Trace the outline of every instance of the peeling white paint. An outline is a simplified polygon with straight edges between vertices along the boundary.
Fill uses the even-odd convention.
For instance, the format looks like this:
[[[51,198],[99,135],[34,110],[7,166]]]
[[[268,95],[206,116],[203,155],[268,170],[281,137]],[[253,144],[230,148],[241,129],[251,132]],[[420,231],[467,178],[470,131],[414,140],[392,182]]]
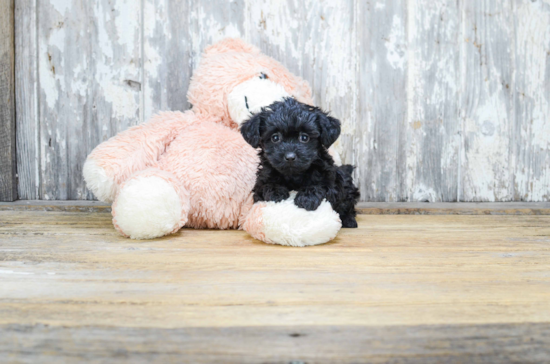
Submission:
[[[42,59],[39,63],[40,85],[41,90],[44,94],[47,105],[51,110],[55,105],[59,97],[58,87],[57,86],[56,77],[53,73],[51,66]],[[42,58],[48,59],[48,52],[42,52]]]
[[[55,27],[51,29],[48,40],[48,44],[40,44],[41,53],[40,51],[39,66],[40,86],[42,91],[46,97],[46,101],[50,109],[54,108],[59,96],[58,88],[63,88],[64,84],[63,79],[59,74],[63,70],[64,60],[62,56],[65,51],[65,28],[59,28]],[[55,62],[61,62],[58,64]]]
[[[407,0],[407,62],[406,66],[407,104],[407,125],[404,131],[407,135],[405,165],[407,193],[406,200],[411,201],[452,201],[457,200],[460,139],[458,132],[460,128],[458,117],[458,74],[456,58],[460,55],[454,44],[458,36],[458,20],[457,4],[451,1],[443,0],[428,2],[421,0]]]
[[[31,275],[35,273],[29,272],[21,272],[9,270],[0,270],[0,274],[11,275]]]
[[[420,185],[415,186],[415,190],[412,194],[412,201],[425,202],[436,202],[440,200],[440,199],[436,191],[432,188],[428,186],[422,184],[418,184]]]
[[[386,39],[387,56],[387,60],[393,68],[404,69],[406,61],[407,46],[406,42],[405,33],[405,27],[402,19],[397,15],[393,15],[392,26],[388,39]]]
[[[112,84],[106,82],[106,86],[104,92],[105,101],[111,103],[113,116],[117,118],[137,118],[137,114],[139,110],[139,103],[136,102],[135,97],[135,91],[124,86]]]
[[[550,201],[550,89],[548,81],[550,77],[548,63],[550,51],[550,7],[548,2],[535,1],[537,2],[521,2],[516,9],[517,18],[516,43],[516,88],[518,102],[515,109],[515,118],[521,127],[520,134],[514,136],[517,145],[521,145],[520,153],[515,159],[516,166],[514,179],[515,197],[530,201]]]
[[[544,89],[548,81],[550,75],[547,75],[547,63],[542,61],[549,58],[550,46],[550,13],[542,11],[540,3],[522,3],[517,11],[518,15],[518,22],[517,39],[519,39],[516,52],[519,54],[528,54],[531,56],[523,58],[524,62],[521,72],[525,72],[525,76],[528,81],[526,84],[527,89],[519,91],[525,93],[526,97],[534,98],[532,104],[533,108],[531,116],[532,120],[531,135],[533,144],[541,148],[548,149],[550,146],[550,95],[539,92]]]
[[[150,78],[150,82],[154,82],[153,80],[158,77],[159,73],[159,67],[166,67],[164,64],[162,59],[160,55],[157,51],[150,43],[146,43],[144,47],[144,51],[146,56],[148,76]]]
[[[136,51],[135,46],[140,47],[140,35],[141,13],[141,2],[134,0],[118,0],[116,5],[120,9],[115,18],[116,32],[115,39],[118,44],[126,48],[127,53],[130,57]],[[124,11],[121,15],[120,11]]]
[[[465,135],[476,136],[475,138],[469,138],[469,143],[466,153],[468,169],[467,178],[473,178],[472,183],[468,184],[470,190],[469,194],[477,200],[488,201],[507,201],[511,199],[508,183],[509,179],[508,161],[509,142],[507,136],[507,126],[500,121],[507,119],[506,111],[507,107],[500,93],[495,92],[477,108],[473,119],[468,117],[465,121]],[[490,125],[495,129],[490,133],[484,133],[484,126]]]
[[[208,14],[204,11],[203,7],[199,7],[191,12],[191,16],[201,27],[201,32],[192,34],[191,44],[193,45],[193,53],[195,56],[194,64],[197,65],[199,64],[200,55],[206,46],[221,40],[227,37],[239,37],[243,36],[238,28],[238,25],[230,23],[224,24],[220,24],[212,14]]]
[[[302,28],[300,23],[306,19],[300,19],[295,16],[294,9],[305,9],[315,7],[315,4],[305,4],[299,0],[292,0],[288,3],[277,1],[262,0],[260,1],[253,1],[249,2],[249,17],[255,27],[255,31],[260,33],[265,39],[266,43],[283,51],[286,57],[292,57],[298,64],[301,69],[301,55],[304,50],[299,48],[297,43],[289,40],[289,36],[293,35],[297,37],[297,31]]]
[[[310,82],[316,103],[329,110],[342,121],[342,136],[335,146],[348,162],[357,163],[362,192],[374,199],[436,200],[454,195],[447,188],[456,184],[457,194],[467,200],[549,200],[550,170],[550,95],[548,57],[550,46],[550,0],[507,2],[457,2],[450,0],[401,0],[364,2],[352,0],[334,2],[262,0],[183,2],[183,17],[174,15],[175,7],[167,0],[144,0],[144,15],[139,1],[127,0],[76,3],[72,1],[46,0],[32,16],[38,20],[38,53],[38,73],[40,124],[35,139],[39,139],[37,171],[41,184],[32,188],[43,192],[43,198],[85,198],[89,196],[81,179],[75,172],[89,148],[162,109],[185,106],[181,102],[174,104],[175,92],[185,93],[188,80],[205,46],[228,36],[245,38]],[[184,81],[173,82],[174,69]],[[73,191],[67,192],[62,185],[69,181]]]
[[[50,0],[50,3],[54,8],[60,15],[64,15],[71,7],[72,0]]]
[[[107,27],[107,22],[110,21],[106,16],[104,9],[97,7],[94,8],[95,13],[94,16],[97,20],[99,24],[97,28],[98,34],[98,47],[103,57],[102,57],[105,62],[110,62],[113,57],[113,53],[111,36],[108,32]]]

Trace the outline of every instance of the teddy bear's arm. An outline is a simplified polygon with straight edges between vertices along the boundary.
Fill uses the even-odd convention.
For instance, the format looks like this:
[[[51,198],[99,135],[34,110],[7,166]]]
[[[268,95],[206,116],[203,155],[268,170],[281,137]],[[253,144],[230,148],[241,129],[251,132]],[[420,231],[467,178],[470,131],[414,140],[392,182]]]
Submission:
[[[197,117],[191,110],[186,112],[165,112],[157,114],[146,123],[127,129],[97,146],[88,157],[83,168],[84,178],[88,187],[99,200],[112,203],[116,195],[119,185],[135,173],[155,164],[159,157],[165,150],[181,129],[196,121]]]

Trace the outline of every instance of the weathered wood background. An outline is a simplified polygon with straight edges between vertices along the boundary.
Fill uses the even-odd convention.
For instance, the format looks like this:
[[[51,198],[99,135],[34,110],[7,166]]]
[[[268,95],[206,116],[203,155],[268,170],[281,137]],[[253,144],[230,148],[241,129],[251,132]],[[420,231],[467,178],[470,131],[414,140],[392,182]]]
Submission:
[[[16,0],[16,89],[19,195],[23,199],[93,199],[82,180],[82,166],[86,156],[96,145],[120,131],[147,120],[155,111],[187,109],[186,93],[190,79],[204,46],[228,36],[243,37],[312,83],[316,102],[344,121],[343,134],[337,146],[346,162],[357,165],[356,177],[364,201],[550,201],[550,0],[234,0]]]
[[[14,67],[15,69],[14,44],[14,0],[4,0],[0,2],[0,201],[13,201],[17,199],[16,164],[15,131],[15,99],[14,94],[15,78]]]

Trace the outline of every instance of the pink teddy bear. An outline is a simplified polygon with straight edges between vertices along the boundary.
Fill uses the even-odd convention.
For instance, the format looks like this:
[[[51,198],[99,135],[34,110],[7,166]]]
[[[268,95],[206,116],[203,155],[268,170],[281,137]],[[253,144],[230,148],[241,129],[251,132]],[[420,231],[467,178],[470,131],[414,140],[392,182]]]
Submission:
[[[84,177],[88,187],[101,201],[112,202],[113,223],[116,229],[125,236],[136,239],[154,238],[177,232],[182,227],[227,229],[243,228],[254,237],[265,242],[297,246],[320,244],[333,239],[341,226],[339,218],[326,200],[316,211],[309,212],[294,205],[292,195],[286,202],[253,204],[251,191],[254,185],[258,163],[257,151],[248,145],[239,133],[238,126],[253,113],[277,100],[291,96],[302,102],[312,104],[311,91],[307,82],[293,75],[277,61],[261,53],[259,49],[238,39],[227,39],[205,49],[200,65],[192,77],[187,97],[193,108],[185,112],[161,112],[146,123],[128,129],[96,147],[88,157],[84,166]]]

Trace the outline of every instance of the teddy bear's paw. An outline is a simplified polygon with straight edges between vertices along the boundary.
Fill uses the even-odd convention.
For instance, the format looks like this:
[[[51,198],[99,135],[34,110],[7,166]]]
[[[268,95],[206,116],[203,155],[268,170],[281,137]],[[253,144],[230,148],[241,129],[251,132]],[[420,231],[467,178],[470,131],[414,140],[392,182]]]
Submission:
[[[187,212],[184,207],[189,205],[189,201],[182,201],[178,193],[169,180],[158,176],[137,176],[126,182],[122,187],[113,206],[113,223],[120,232],[133,239],[149,239],[164,236],[180,229],[187,222]]]
[[[260,202],[255,204],[252,208],[243,227],[245,231],[249,232],[252,236],[267,243],[301,247],[326,243],[335,238],[342,225],[341,221],[338,215],[332,208],[329,202],[328,203],[325,199],[315,211],[308,211],[295,205],[294,200],[297,192],[291,192],[290,198],[281,202]]]
[[[110,203],[113,201],[116,194],[117,186],[112,177],[109,176],[103,167],[99,166],[94,159],[88,158],[83,167],[83,175],[87,186],[99,200]]]

